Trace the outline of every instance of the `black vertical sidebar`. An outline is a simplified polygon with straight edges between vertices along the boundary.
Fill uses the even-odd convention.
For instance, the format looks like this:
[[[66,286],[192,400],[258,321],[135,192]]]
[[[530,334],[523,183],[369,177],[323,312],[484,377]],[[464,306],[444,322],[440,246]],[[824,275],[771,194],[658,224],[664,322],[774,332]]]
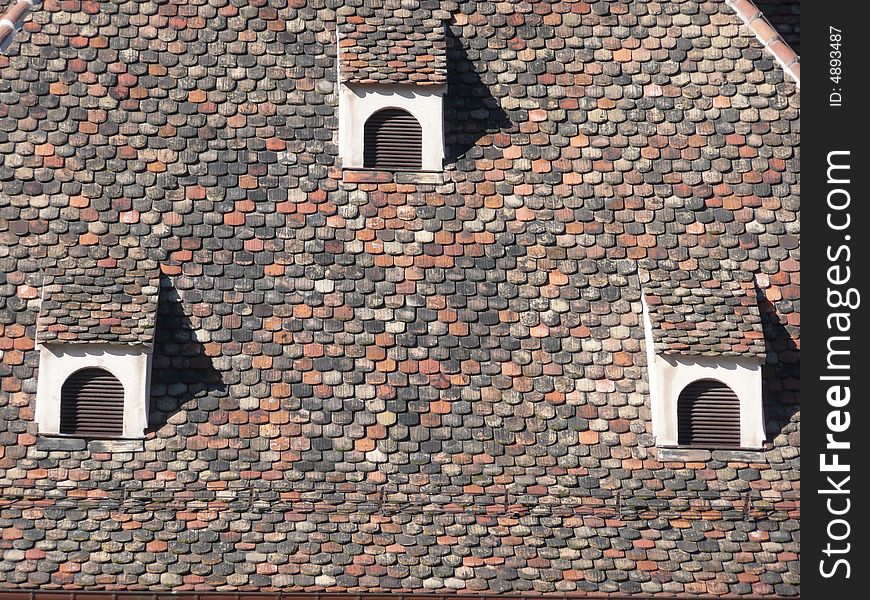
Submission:
[[[802,261],[801,452],[801,596],[809,600],[834,600],[864,597],[870,570],[865,559],[867,512],[869,508],[866,464],[870,458],[870,422],[867,414],[870,359],[867,322],[870,309],[870,261],[870,225],[864,179],[870,176],[868,165],[868,62],[870,35],[867,2],[840,2],[805,0],[801,3],[801,182]]]

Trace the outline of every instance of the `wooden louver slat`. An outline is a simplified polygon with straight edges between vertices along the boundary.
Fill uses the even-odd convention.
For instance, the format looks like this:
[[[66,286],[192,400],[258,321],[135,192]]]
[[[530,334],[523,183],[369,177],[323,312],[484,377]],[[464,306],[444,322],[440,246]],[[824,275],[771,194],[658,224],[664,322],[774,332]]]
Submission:
[[[384,109],[373,114],[366,122],[364,128],[364,167],[391,170],[420,170],[422,166],[422,130],[417,120],[409,112],[399,109]]]
[[[703,379],[694,382],[685,387],[680,394],[678,401],[678,445],[718,448],[739,447],[741,442],[740,427],[740,408],[738,396],[726,385],[713,379]]]
[[[121,382],[106,370],[98,368],[84,368],[69,376],[61,388],[60,432],[64,434],[77,435],[85,437],[119,437],[123,435],[124,390]]]

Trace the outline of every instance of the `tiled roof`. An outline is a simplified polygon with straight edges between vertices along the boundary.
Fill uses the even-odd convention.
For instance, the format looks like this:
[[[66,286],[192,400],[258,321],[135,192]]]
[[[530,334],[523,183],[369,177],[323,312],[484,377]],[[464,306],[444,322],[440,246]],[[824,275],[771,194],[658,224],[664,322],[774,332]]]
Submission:
[[[446,82],[446,57],[445,28],[449,13],[441,9],[439,0],[387,0],[372,2],[355,1],[348,3],[337,11],[338,18],[340,71],[342,81],[348,83],[387,83],[442,84]]]
[[[131,268],[98,265],[84,266],[74,261],[67,261],[67,265],[46,270],[37,329],[37,340],[41,343],[57,342],[70,343],[100,342],[149,345],[153,342],[159,287],[159,270],[153,261],[146,261]]]
[[[23,503],[1,506],[0,587],[159,590],[327,590],[515,594],[531,590],[573,596],[799,595],[798,517],[744,519],[738,507],[718,520],[683,518],[684,510],[729,492],[779,504],[799,499],[799,169],[800,91],[724,0],[499,2],[466,0],[452,8],[446,54],[449,93],[444,95],[444,135],[449,167],[425,183],[390,173],[346,172],[337,166],[340,129],[335,26],[347,0],[115,0],[111,2],[46,2],[37,14],[39,30],[22,29],[0,67],[0,487],[22,489]],[[689,463],[659,460],[652,428],[639,273],[667,268],[757,273],[768,351],[763,370],[766,425],[774,448],[746,459],[719,452],[697,451]],[[103,453],[81,441],[41,437],[34,419],[39,357],[34,341],[44,269],[55,261],[88,268],[108,258],[159,262],[164,273],[152,359],[150,429],[144,451]],[[66,489],[95,508],[36,507],[30,490],[59,498]],[[182,497],[193,487],[240,498],[229,511]],[[616,518],[612,511],[643,496],[658,510]],[[164,498],[153,511],[133,493]],[[606,501],[610,516],[590,514]]]
[[[652,326],[655,349],[656,353],[675,354],[763,357],[766,350],[754,279],[751,274],[743,272],[684,272],[673,266],[642,274],[643,287]]]

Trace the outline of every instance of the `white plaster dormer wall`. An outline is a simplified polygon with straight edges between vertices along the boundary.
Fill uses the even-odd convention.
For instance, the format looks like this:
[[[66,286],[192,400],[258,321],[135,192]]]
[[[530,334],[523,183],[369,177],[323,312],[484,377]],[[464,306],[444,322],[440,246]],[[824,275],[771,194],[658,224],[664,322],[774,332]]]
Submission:
[[[343,168],[362,168],[364,164],[364,124],[371,115],[382,109],[395,108],[406,110],[416,118],[422,128],[422,171],[442,171],[445,154],[443,128],[443,98],[447,87],[442,85],[421,86],[396,84],[342,84],[339,115],[339,149]]]
[[[37,388],[35,417],[40,434],[60,434],[60,409],[62,385],[71,374],[84,368],[93,367],[105,369],[117,378],[124,388],[124,413],[123,438],[143,438],[148,421],[148,401],[150,392],[151,351],[140,345],[84,344],[45,344],[38,347],[40,356]]]
[[[735,357],[656,355],[650,368],[654,373],[655,388],[650,387],[654,431],[658,446],[678,446],[677,406],[680,393],[688,384],[701,379],[713,379],[724,383],[734,391],[740,402],[741,447],[747,449],[759,449],[763,447],[765,437],[763,417],[761,365],[756,359]]]

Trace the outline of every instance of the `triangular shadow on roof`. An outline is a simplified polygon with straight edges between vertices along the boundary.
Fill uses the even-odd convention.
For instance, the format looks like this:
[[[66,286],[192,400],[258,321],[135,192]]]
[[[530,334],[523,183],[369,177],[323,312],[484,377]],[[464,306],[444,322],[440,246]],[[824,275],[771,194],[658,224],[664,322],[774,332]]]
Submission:
[[[762,370],[763,400],[765,427],[768,441],[772,442],[791,423],[794,416],[800,409],[799,398],[800,376],[800,349],[788,327],[781,320],[773,304],[768,298],[764,290],[759,287],[756,281],[756,291],[768,359]]]
[[[160,291],[151,374],[151,391],[149,415],[149,431],[155,431],[166,425],[170,417],[183,409],[205,411],[219,408],[219,398],[227,395],[227,386],[222,380],[220,373],[206,353],[204,344],[197,340],[195,329],[186,311],[179,294],[168,277],[160,275]],[[200,419],[189,419],[194,428],[189,434],[194,435],[196,424]],[[187,435],[179,429],[178,434]]]
[[[465,42],[447,27],[446,31],[447,49],[447,76],[448,86],[444,101],[444,126],[446,153],[445,163],[449,165],[464,160],[474,160],[483,157],[483,149],[473,150],[477,141],[488,133],[508,131],[517,131],[517,127],[490,92],[490,86],[483,82],[474,62],[469,58]]]

